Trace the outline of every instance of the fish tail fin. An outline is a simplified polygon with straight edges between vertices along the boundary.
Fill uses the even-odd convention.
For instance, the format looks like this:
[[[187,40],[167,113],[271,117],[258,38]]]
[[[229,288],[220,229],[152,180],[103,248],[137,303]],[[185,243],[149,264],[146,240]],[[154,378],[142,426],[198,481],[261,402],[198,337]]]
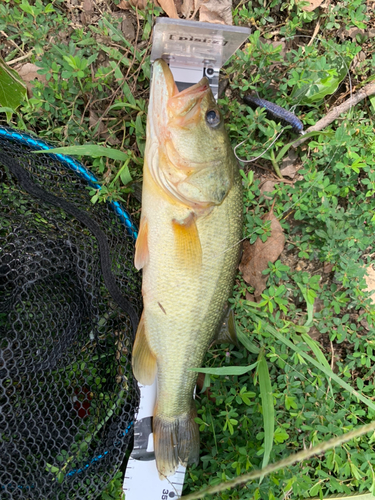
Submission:
[[[195,421],[197,414],[194,402],[192,402],[192,406],[189,412],[176,417],[169,417],[158,414],[157,408],[153,420],[153,426],[154,448],[157,468],[161,479],[174,474],[179,464],[186,466],[189,463],[198,463],[199,459],[199,431],[197,423]]]

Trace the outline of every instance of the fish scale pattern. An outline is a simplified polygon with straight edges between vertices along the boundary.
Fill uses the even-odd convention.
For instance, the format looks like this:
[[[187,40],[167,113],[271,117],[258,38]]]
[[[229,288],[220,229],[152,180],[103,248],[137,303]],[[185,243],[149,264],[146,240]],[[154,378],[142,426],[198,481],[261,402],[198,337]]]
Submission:
[[[139,399],[137,384],[133,379],[130,361],[133,332],[131,319],[111,295],[103,278],[100,250],[97,238],[83,222],[67,211],[28,193],[1,159],[3,155],[16,160],[35,185],[76,207],[98,225],[105,236],[109,250],[109,268],[119,291],[137,314],[141,312],[140,276],[133,267],[134,239],[113,209],[105,204],[91,205],[86,181],[48,154],[34,155],[31,147],[1,136],[0,141],[0,499],[89,499],[98,497],[121,465],[132,435],[132,425]]]

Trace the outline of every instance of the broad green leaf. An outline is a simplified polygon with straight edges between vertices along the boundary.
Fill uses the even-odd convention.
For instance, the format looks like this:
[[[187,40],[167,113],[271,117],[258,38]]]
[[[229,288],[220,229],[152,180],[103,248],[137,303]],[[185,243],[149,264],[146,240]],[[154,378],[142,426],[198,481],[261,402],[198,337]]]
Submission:
[[[329,369],[313,358],[300,349],[290,341],[287,339],[268,323],[259,318],[258,318],[261,322],[262,328],[276,337],[277,339],[281,341],[291,349],[293,350],[303,358],[325,374],[328,378],[329,377],[350,393],[352,395],[356,397],[364,403],[368,407],[375,411],[375,404],[370,400],[357,391],[351,386],[344,381],[338,376],[329,368]]]
[[[26,100],[27,94],[26,86],[18,75],[17,72],[12,69],[0,58],[0,106],[14,110],[18,108],[22,102]]]
[[[262,468],[266,467],[268,464],[273,444],[274,434],[274,424],[275,420],[274,415],[274,409],[272,388],[269,373],[267,362],[263,352],[259,358],[258,370],[257,370],[259,381],[261,400],[262,398],[262,407],[264,430],[264,453],[262,465]]]
[[[128,160],[129,156],[128,153],[124,152],[114,149],[96,145],[90,144],[85,145],[61,147],[47,150],[32,151],[36,154],[44,153],[61,154],[74,155],[89,156],[93,158],[103,157],[107,157],[114,160],[124,161]]]
[[[343,80],[348,72],[348,68],[344,60],[341,56],[338,56],[329,62],[331,68],[327,70],[324,70],[325,77],[319,78],[319,71],[313,71],[303,78],[307,83],[301,87],[295,86],[291,94],[294,99],[297,100],[299,105],[309,104],[320,101],[327,95],[333,94],[337,89],[342,80]]]
[[[375,112],[375,96],[370,96],[372,97],[369,97],[374,114]]]
[[[251,365],[242,367],[232,366],[216,368],[194,368],[188,369],[191,371],[209,374],[222,376],[229,375],[227,376],[234,375],[242,375],[256,368],[258,362]]]

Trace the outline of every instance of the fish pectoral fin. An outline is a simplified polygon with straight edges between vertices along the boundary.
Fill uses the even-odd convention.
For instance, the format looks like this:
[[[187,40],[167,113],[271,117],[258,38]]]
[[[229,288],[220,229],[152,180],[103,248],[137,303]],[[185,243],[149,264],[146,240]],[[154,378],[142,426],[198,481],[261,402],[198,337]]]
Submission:
[[[144,321],[144,314],[142,314],[138,327],[132,353],[132,367],[135,378],[143,385],[152,385],[156,376],[157,368],[156,358],[150,348],[147,340]]]
[[[186,218],[180,221],[173,218],[172,222],[175,242],[175,258],[180,262],[182,266],[192,268],[200,268],[202,263],[202,251],[200,239],[196,223],[196,216],[192,211]]]
[[[135,245],[135,253],[134,264],[136,269],[139,270],[143,268],[147,263],[149,259],[148,236],[148,224],[147,220],[144,216],[141,220],[138,236]]]
[[[239,345],[237,335],[235,320],[233,310],[229,309],[227,316],[226,316],[222,325],[215,340],[215,343],[231,343],[237,346]]]

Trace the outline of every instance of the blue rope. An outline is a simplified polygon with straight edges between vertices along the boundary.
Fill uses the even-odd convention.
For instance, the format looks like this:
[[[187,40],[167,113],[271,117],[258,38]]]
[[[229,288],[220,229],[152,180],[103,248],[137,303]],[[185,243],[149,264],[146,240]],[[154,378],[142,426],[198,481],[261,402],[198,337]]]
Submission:
[[[91,461],[86,463],[82,468],[78,469],[74,469],[68,473],[67,472],[66,476],[70,477],[76,474],[78,474],[84,471],[93,464],[103,458],[110,452],[108,451],[104,451],[103,454],[98,455],[95,457],[91,459]],[[1,485],[0,490],[3,490],[3,492],[6,488],[8,491],[16,488],[18,489],[25,490],[29,490],[35,488],[35,486],[34,485],[28,486],[24,486],[20,485],[14,486],[13,487],[9,485],[8,487],[2,486]],[[133,425],[133,422],[131,422],[126,429],[122,436],[124,436],[129,433],[130,430]],[[117,443],[113,446],[115,446],[121,443]]]
[[[35,138],[28,134],[6,127],[0,125],[0,136],[4,137],[12,141],[24,144],[34,149],[47,151],[54,148],[55,146],[50,145],[42,140]],[[60,154],[51,154],[51,156],[59,161],[68,168],[82,178],[92,187],[96,189],[101,189],[98,179],[81,163],[69,156]],[[122,224],[124,224],[129,234],[136,240],[139,231],[132,221],[129,215],[119,202],[115,201],[109,202],[108,203],[120,220]]]

